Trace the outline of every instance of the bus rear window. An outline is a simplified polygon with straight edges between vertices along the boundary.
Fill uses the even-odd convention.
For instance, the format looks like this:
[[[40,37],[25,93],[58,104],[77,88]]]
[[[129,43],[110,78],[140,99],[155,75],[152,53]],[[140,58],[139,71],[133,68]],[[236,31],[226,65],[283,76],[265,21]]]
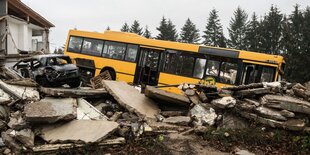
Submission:
[[[83,40],[83,38],[79,37],[71,36],[69,41],[69,45],[67,51],[70,52],[80,53]]]

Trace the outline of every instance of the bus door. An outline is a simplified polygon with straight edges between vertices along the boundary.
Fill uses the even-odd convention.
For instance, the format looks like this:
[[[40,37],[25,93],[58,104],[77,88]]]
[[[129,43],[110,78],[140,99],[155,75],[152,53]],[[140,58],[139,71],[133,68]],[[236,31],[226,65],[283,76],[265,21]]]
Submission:
[[[140,84],[142,84],[154,86],[158,84],[159,74],[160,59],[162,51],[161,49],[148,48],[144,47],[140,47],[140,55],[138,63],[135,74],[135,83]]]
[[[276,71],[277,66],[273,64],[269,64],[253,62],[244,60],[243,62],[245,62],[243,65],[243,71],[241,79],[242,80],[241,84],[246,84],[264,82],[271,82],[275,81]]]

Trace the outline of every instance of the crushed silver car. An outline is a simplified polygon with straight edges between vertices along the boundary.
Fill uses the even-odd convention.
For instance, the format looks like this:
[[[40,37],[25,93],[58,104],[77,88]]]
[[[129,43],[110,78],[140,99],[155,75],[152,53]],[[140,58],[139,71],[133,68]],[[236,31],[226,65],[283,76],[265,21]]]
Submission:
[[[24,77],[27,78],[31,78],[33,79],[42,86],[47,87],[55,87],[60,86],[66,84],[70,85],[69,86],[74,88],[79,86],[80,84],[80,76],[77,65],[72,64],[71,60],[69,56],[61,55],[38,55],[36,56],[31,56],[33,57],[23,59],[17,62],[13,67],[14,70],[19,73]]]

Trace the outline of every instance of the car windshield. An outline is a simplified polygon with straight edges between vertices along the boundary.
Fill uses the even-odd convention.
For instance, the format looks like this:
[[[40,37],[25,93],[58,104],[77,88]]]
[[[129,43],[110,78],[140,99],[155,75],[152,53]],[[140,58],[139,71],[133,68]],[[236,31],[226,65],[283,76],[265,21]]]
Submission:
[[[53,58],[48,58],[47,60],[47,64],[51,66],[56,65],[63,65],[70,64],[71,62],[70,58],[68,57],[51,57]]]

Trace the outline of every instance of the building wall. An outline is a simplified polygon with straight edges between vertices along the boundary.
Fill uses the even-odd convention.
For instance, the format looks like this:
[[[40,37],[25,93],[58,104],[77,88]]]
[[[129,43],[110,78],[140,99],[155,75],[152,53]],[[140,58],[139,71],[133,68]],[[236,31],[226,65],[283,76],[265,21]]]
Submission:
[[[7,54],[17,54],[19,53],[17,49],[24,51],[32,51],[32,29],[28,27],[28,24],[21,22],[16,22],[8,21],[8,25],[11,35],[8,35],[8,47]],[[15,41],[15,46],[14,44]],[[14,39],[14,43],[13,41]]]
[[[13,42],[14,39],[15,44],[18,45],[19,43],[19,34],[18,36],[19,32],[19,28],[18,24],[8,21],[8,25],[9,29],[11,35],[8,35],[7,38],[7,54],[18,54],[18,52]]]

